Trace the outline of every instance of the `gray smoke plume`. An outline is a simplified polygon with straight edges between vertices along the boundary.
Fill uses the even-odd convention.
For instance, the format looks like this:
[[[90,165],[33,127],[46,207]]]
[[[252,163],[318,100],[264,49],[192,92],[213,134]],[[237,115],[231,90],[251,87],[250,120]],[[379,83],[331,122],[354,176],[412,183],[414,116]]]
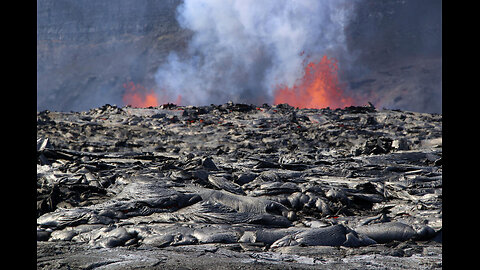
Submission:
[[[324,55],[337,58],[340,64],[348,65],[350,55],[347,50],[344,29],[355,2],[351,0],[283,0],[269,1],[247,0],[186,0],[177,9],[177,19],[181,27],[191,30],[193,34],[186,53],[182,54],[171,52],[165,63],[160,66],[155,76],[159,91],[166,92],[172,102],[181,94],[182,104],[203,105],[224,103],[229,100],[236,102],[259,104],[264,103],[272,103],[275,86],[281,84],[291,87],[297,78],[301,78],[303,70],[303,61],[308,57],[313,61],[318,61]]]
[[[273,91],[279,84],[291,87],[303,75],[305,62],[318,62],[325,55],[338,61],[338,71],[344,94],[354,99],[358,106],[370,101],[378,108],[382,107],[423,112],[442,112],[442,0],[201,0],[101,0],[37,0],[37,110],[81,111],[107,104],[124,105],[125,83],[132,82],[157,91],[159,103],[176,102],[181,94],[181,105],[198,105],[221,104],[229,101],[258,104],[273,103]]]

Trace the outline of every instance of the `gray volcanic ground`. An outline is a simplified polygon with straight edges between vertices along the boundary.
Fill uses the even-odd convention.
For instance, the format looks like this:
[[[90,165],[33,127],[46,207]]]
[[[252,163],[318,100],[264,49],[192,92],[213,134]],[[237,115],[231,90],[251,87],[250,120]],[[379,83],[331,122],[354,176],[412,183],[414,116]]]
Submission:
[[[37,8],[37,269],[438,269],[442,267],[442,35],[441,0],[327,0],[279,1],[115,0],[38,0]],[[300,109],[284,104],[273,105],[275,84],[292,85],[303,74],[305,62],[318,60],[324,55],[337,59],[344,94],[358,103],[346,108]],[[124,104],[125,85],[140,85],[165,98],[155,107],[133,108]],[[176,101],[178,95],[183,96],[179,104],[162,104]]]
[[[399,109],[420,112],[441,113],[442,87],[442,41],[441,0],[390,0],[386,1],[366,0],[347,1],[343,0],[303,1],[219,1],[200,4],[196,1],[106,0],[102,1],[86,0],[38,0],[37,5],[37,110],[82,111],[108,104],[123,106],[124,83],[133,82],[154,90],[160,95],[166,91],[170,102],[175,102],[178,94],[182,94],[184,105],[224,104],[228,101],[257,105],[273,103],[273,86],[280,83],[292,84],[294,79],[301,77],[303,60],[318,61],[324,54],[339,60],[339,70],[345,93],[356,98],[361,106],[370,100],[377,108]]]
[[[339,109],[296,109],[285,104],[274,106],[227,103],[202,107],[168,105],[143,109],[107,105],[87,111],[66,113],[45,111],[37,112],[37,265],[38,269],[332,269],[356,268],[361,269],[440,269],[442,265],[442,115],[394,110],[378,110],[370,106]]]

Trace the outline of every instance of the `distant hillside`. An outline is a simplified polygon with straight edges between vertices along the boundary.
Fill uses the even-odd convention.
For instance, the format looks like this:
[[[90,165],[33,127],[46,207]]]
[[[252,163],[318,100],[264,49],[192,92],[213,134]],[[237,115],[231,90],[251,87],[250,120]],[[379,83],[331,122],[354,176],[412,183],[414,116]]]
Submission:
[[[37,111],[46,109],[64,111],[75,110],[83,110],[108,103],[122,105],[121,96],[124,89],[121,85],[129,80],[149,86],[153,86],[153,73],[166,56],[170,50],[184,49],[189,33],[179,28],[175,18],[175,8],[182,1],[178,0],[152,1],[148,0],[106,0],[102,1],[88,0],[75,1],[67,0],[39,0],[37,16]]]

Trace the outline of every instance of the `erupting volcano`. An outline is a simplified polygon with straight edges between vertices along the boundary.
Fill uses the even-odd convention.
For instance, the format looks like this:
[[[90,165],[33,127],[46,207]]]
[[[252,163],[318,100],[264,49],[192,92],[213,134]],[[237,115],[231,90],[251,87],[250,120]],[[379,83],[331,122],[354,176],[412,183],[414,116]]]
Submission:
[[[302,108],[316,108],[316,109],[328,107],[335,108],[341,108],[353,105],[353,98],[345,96],[342,89],[342,85],[339,81],[337,72],[338,68],[337,61],[333,58],[329,58],[325,55],[318,63],[310,62],[305,66],[304,76],[300,79],[290,88],[284,85],[278,85],[275,90],[274,95],[274,104],[287,103],[292,106]]]

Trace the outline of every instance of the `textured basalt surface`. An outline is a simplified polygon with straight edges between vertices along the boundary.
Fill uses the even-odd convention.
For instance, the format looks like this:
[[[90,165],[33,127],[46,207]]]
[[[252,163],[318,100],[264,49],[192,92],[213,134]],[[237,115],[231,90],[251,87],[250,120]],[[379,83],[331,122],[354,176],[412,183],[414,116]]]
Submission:
[[[297,109],[284,104],[275,106],[226,103],[202,107],[167,105],[142,109],[106,105],[89,111],[71,113],[43,111],[37,114],[37,268],[42,269],[65,269],[70,268],[93,269],[248,269],[342,269],[348,267],[367,269],[433,269],[442,267],[442,115],[391,110],[378,110],[371,106],[336,109]]]

